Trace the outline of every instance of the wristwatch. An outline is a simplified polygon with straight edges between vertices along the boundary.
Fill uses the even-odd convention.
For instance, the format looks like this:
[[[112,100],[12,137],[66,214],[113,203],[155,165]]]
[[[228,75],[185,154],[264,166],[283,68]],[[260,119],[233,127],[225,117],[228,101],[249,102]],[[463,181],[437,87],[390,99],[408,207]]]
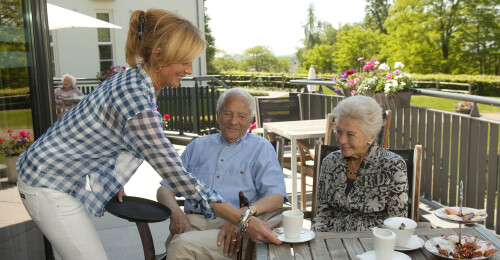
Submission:
[[[257,212],[257,208],[251,204],[249,205],[249,209],[250,211],[252,216],[255,216]]]

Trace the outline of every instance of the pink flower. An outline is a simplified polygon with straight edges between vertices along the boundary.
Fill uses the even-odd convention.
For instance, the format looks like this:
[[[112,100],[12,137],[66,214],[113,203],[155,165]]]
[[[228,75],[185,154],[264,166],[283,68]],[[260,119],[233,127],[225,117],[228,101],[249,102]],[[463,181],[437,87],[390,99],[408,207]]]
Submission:
[[[20,136],[24,138],[28,138],[30,136],[26,133],[28,132],[22,131],[20,131]]]
[[[351,96],[355,95],[355,90],[351,90]]]
[[[392,72],[396,75],[400,74],[402,72],[399,70],[395,70]]]
[[[392,80],[392,76],[391,75],[387,75],[385,78],[390,80],[391,78]]]
[[[2,142],[6,140],[4,138],[0,138],[0,142]]]
[[[353,80],[349,80],[346,84],[348,86],[354,86],[355,84]]]
[[[14,139],[18,139],[18,135],[13,135],[12,138]]]
[[[253,123],[249,126],[248,131],[250,132],[254,129],[256,129],[256,122]]]
[[[362,61],[365,59],[363,57],[359,57],[357,60],[361,62]]]
[[[8,131],[7,129],[7,133],[11,133],[15,131],[9,129]]]
[[[370,62],[375,63],[377,61],[379,61],[375,58],[372,58],[370,61]]]

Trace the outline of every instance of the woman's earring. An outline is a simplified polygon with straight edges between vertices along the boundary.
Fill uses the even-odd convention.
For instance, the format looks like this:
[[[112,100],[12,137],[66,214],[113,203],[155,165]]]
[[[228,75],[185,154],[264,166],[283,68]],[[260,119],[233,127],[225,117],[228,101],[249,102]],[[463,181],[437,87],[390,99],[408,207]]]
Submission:
[[[160,68],[157,68],[156,72],[159,73],[161,70],[162,66],[158,67]]]
[[[367,142],[368,145],[372,145],[372,142]]]

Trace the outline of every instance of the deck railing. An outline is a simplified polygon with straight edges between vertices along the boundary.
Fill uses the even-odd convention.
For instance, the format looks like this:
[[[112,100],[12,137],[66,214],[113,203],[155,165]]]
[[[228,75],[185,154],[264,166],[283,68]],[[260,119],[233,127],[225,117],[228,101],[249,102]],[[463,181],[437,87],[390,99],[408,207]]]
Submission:
[[[181,81],[181,86],[174,88],[165,88],[161,90],[157,98],[159,111],[163,115],[168,114],[172,117],[168,120],[166,130],[169,131],[176,131],[180,136],[189,133],[202,135],[214,132],[218,125],[216,117],[216,106],[220,93],[219,89],[229,88],[224,83],[213,77],[209,76],[203,76],[201,77],[186,77]]]
[[[458,185],[461,179],[464,183],[464,206],[487,209],[488,217],[486,221],[486,227],[494,230],[500,235],[500,186],[500,153],[499,149],[500,131],[500,121],[491,120],[464,114],[444,111],[415,106],[393,110],[389,139],[389,149],[396,149],[411,148],[418,144],[423,146],[423,158],[421,186],[421,195],[430,200],[449,206],[458,206]],[[324,118],[343,97],[339,96],[308,93],[302,93],[304,119],[311,119]],[[456,99],[491,105],[500,106],[500,100],[492,98],[427,90],[416,89],[414,94],[420,94],[443,98]]]

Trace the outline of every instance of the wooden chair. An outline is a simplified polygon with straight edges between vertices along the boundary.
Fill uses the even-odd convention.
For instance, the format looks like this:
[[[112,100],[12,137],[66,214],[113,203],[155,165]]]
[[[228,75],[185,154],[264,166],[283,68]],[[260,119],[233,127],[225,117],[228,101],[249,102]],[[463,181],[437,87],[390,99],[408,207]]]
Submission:
[[[315,148],[312,152],[308,147],[308,143],[304,140],[297,140],[297,146],[299,154],[300,162],[301,184],[301,210],[306,210],[306,176],[312,177],[314,182],[315,177],[314,160],[317,150],[318,145],[315,145]],[[307,162],[313,160],[313,165],[307,163]],[[311,208],[314,208],[314,203]],[[313,203],[316,202],[313,199]],[[313,193],[313,198],[315,195]],[[322,141],[316,141],[321,142]]]
[[[256,109],[256,128],[251,133],[262,134],[263,123],[268,122],[296,121],[303,119],[302,110],[300,104],[299,96],[279,97],[255,97]],[[271,135],[268,140],[272,140],[274,139]]]
[[[415,145],[414,149],[388,149],[391,151],[401,156],[405,160],[407,167],[408,183],[409,187],[408,191],[409,199],[408,217],[412,219],[418,223],[419,219],[420,186],[421,180],[422,158],[422,145]],[[313,180],[313,196],[312,203],[313,207],[311,212],[305,212],[305,217],[313,219],[316,213],[316,198],[317,179],[319,178],[321,171],[321,164],[324,158],[330,153],[339,149],[337,146],[334,146],[318,144],[314,169],[315,171],[315,176]]]
[[[379,145],[383,148],[387,148],[388,146],[389,135],[392,116],[392,111],[390,110],[386,110],[382,115],[383,121],[381,130],[378,136],[378,141]],[[335,125],[333,114],[331,114],[331,113],[327,115],[327,119],[325,139],[324,145],[334,145],[337,144],[333,141],[336,139],[334,137]]]

